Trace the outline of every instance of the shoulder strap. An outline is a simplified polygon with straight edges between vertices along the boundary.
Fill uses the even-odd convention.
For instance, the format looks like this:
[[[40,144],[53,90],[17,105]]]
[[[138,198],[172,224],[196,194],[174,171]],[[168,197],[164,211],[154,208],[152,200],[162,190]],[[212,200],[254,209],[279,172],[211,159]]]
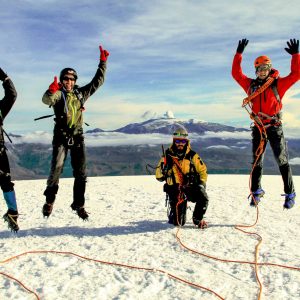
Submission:
[[[191,161],[196,153],[195,151],[191,150],[190,150],[185,157],[187,159]]]
[[[171,169],[173,165],[173,160],[170,154],[170,149],[167,149],[165,153],[167,166],[168,166],[168,169]]]
[[[3,118],[1,108],[0,110],[0,124],[2,127],[3,123]]]
[[[74,93],[80,102],[81,106],[81,109],[84,110],[85,110],[84,105],[84,99],[82,94],[78,88],[75,88],[74,91]]]
[[[277,77],[272,84],[271,87],[274,94],[279,104],[281,101],[278,91],[277,86]]]
[[[190,151],[186,156],[186,160],[187,158],[190,162],[190,171],[188,172],[194,172],[195,174],[196,170],[193,160],[192,162],[192,160],[196,153],[195,151],[191,150]]]
[[[251,79],[250,85],[249,89],[250,95],[254,92],[256,88],[255,89],[256,84],[256,80],[255,79]]]

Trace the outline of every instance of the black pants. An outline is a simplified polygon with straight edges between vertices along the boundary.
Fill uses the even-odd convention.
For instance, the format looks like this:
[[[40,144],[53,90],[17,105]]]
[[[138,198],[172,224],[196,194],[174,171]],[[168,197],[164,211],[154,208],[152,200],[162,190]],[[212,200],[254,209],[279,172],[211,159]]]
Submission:
[[[284,192],[287,194],[293,193],[295,190],[293,182],[291,169],[288,160],[288,151],[285,139],[284,137],[282,125],[278,126],[271,126],[266,129],[267,133],[267,137],[264,141],[263,148],[263,154],[259,157],[253,170],[252,177],[251,188],[252,192],[254,192],[261,187],[261,179],[263,172],[263,168],[264,152],[268,142],[269,142],[280,171],[283,180],[284,188]],[[252,128],[252,144],[253,160],[253,164],[257,158],[257,150],[261,141],[261,137],[258,129],[256,126]]]
[[[209,200],[206,191],[198,185],[191,185],[189,186],[185,186],[182,191],[187,201],[191,201],[191,202],[195,203],[194,211],[193,214],[193,218],[194,218],[199,221],[203,219],[203,217],[206,212],[208,205]],[[170,203],[171,211],[175,212],[176,210],[176,206],[178,202],[178,196],[180,192],[179,187],[178,185],[169,185],[165,184],[164,189],[164,191],[168,194]]]
[[[1,144],[0,147],[0,185],[3,192],[9,192],[14,190],[14,185],[11,180],[10,171],[10,167],[9,162],[4,144]]]
[[[58,189],[59,179],[64,167],[65,161],[67,157],[68,150],[70,150],[71,164],[73,171],[74,180],[73,191],[73,201],[74,205],[79,206],[84,206],[85,200],[86,177],[86,156],[84,140],[83,135],[79,135],[73,137],[73,145],[68,145],[65,140],[54,137],[53,142],[53,148],[51,166],[50,174],[47,181],[47,187],[44,193],[46,196],[46,201],[49,203],[53,203],[55,199],[55,195]]]

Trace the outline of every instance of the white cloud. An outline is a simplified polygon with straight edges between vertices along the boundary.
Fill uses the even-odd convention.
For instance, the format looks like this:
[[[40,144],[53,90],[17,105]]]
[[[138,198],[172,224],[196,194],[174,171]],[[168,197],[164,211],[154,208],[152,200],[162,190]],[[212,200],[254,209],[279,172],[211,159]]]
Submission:
[[[289,163],[292,165],[300,165],[300,157],[295,157],[297,158],[293,158],[289,160]]]
[[[174,113],[171,111],[169,110],[163,115],[167,118],[172,118],[170,119],[175,118]]]
[[[51,144],[52,140],[52,134],[42,131],[36,131],[34,132],[23,134],[17,137],[11,137],[13,144],[28,143],[30,143]]]
[[[210,146],[205,149],[219,149],[230,150],[232,149],[228,146],[222,145],[212,145],[214,146]]]
[[[104,131],[106,132],[88,133],[85,134],[85,139],[86,145],[90,147],[105,146],[133,145],[155,145],[172,143],[172,136],[168,134],[161,134],[157,133],[147,134],[128,134],[116,132]],[[18,137],[11,137],[13,145],[17,145],[21,143],[30,143],[51,144],[52,140],[52,134],[47,132],[41,131],[35,131],[35,132],[23,134]],[[243,139],[248,140],[250,136],[249,132],[220,132],[216,133],[212,132],[206,132],[202,135],[191,133],[189,136],[192,142],[198,140],[209,138],[236,139]],[[228,147],[226,146],[221,146],[217,145],[211,147]]]
[[[247,140],[251,138],[251,135],[249,131],[240,132],[236,131],[237,132],[231,132],[222,131],[218,132],[205,132],[202,138],[212,138],[231,139],[243,139]]]
[[[126,134],[114,132],[103,132],[105,133],[93,134],[86,134],[86,145],[91,147],[104,146],[109,146],[130,145],[155,145],[162,144],[170,142],[171,144],[172,139],[170,135],[158,134]]]

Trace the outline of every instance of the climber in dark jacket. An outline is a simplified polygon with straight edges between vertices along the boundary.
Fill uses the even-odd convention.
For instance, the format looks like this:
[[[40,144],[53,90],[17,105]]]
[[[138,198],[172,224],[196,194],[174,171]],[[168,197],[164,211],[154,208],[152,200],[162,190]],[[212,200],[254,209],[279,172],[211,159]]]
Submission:
[[[18,213],[16,197],[14,189],[14,183],[11,182],[10,167],[9,162],[4,141],[4,135],[3,122],[5,118],[8,114],[16,100],[17,96],[16,90],[12,81],[0,67],[0,79],[3,83],[4,93],[5,93],[4,97],[0,102],[0,185],[3,192],[4,198],[6,202],[8,210],[3,216],[4,220],[8,223],[8,227],[13,231],[18,232],[19,228],[17,221],[18,217]]]

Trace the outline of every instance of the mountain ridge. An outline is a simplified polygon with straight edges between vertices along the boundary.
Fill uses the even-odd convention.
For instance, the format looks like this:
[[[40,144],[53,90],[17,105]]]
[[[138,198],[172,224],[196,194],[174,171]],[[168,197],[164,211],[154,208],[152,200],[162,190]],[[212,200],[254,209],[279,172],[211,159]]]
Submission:
[[[132,123],[129,124],[114,130],[107,131],[97,128],[90,130],[86,131],[86,133],[107,132],[117,132],[131,134],[159,133],[164,134],[171,134],[176,126],[184,126],[189,133],[193,133],[202,134],[205,132],[219,132],[223,131],[232,132],[238,132],[249,131],[249,129],[242,128],[226,125],[219,123],[204,121],[198,121],[191,119],[187,121],[174,118],[166,118],[163,117],[159,118],[150,119],[145,121]]]
[[[97,128],[87,131],[85,135],[86,144],[88,176],[110,176],[143,175],[147,174],[145,166],[149,164],[155,166],[160,158],[162,144],[166,149],[172,141],[172,134],[175,126],[183,126],[188,130],[193,150],[199,153],[207,166],[210,174],[246,174],[250,172],[252,159],[251,133],[249,129],[235,127],[222,124],[204,121],[186,120],[181,120],[174,118],[153,118],[148,120],[129,124],[115,130],[107,131]],[[47,178],[49,172],[52,150],[51,144],[52,134],[40,132],[26,136],[12,135],[14,144],[6,143],[12,171],[11,172],[14,179],[34,179]],[[268,146],[266,150],[264,169],[264,174],[278,174],[278,167]],[[296,162],[300,152],[300,139],[293,139],[289,141],[289,155]],[[62,177],[73,177],[69,155],[63,171]],[[300,174],[300,165],[295,163],[292,167],[294,175]]]

